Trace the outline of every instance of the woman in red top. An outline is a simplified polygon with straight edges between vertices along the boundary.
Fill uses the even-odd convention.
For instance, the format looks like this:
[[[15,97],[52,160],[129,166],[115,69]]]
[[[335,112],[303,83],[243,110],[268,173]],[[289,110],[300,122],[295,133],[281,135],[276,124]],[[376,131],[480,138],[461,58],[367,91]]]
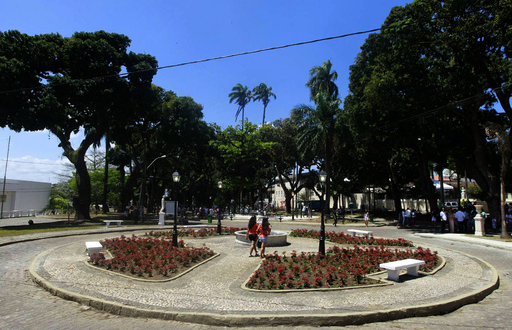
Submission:
[[[259,241],[261,242],[260,257],[263,258],[265,257],[265,249],[268,238],[269,233],[270,235],[271,229],[271,225],[269,224],[268,217],[264,217],[261,224],[259,225],[258,230]]]
[[[257,231],[259,226],[256,220],[256,216],[252,216],[249,221],[246,238],[248,238],[251,242],[250,256],[248,257],[253,257],[252,252],[256,252],[254,256],[258,256],[258,253],[256,244],[258,237],[258,233]]]

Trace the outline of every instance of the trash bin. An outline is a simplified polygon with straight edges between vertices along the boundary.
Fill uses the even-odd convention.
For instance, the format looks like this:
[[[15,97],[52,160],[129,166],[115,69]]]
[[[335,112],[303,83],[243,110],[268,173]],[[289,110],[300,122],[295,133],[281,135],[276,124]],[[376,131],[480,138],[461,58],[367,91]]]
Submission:
[[[373,215],[370,215],[370,222],[373,223],[374,221],[374,219]]]
[[[212,215],[208,215],[208,223],[212,223]]]

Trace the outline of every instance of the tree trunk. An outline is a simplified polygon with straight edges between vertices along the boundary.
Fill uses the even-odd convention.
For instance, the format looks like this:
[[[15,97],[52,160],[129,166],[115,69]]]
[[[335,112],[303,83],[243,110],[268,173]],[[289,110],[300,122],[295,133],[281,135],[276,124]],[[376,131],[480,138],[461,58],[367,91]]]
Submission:
[[[103,204],[102,208],[102,212],[106,214],[109,210],[108,201],[108,185],[109,167],[108,158],[109,146],[110,148],[109,143],[108,134],[106,134],[105,137],[105,163],[104,172],[103,189],[103,193],[102,200]]]
[[[435,187],[430,176],[430,171],[428,167],[428,162],[425,158],[420,148],[416,153],[418,160],[419,168],[419,172],[424,191],[426,195],[428,203],[430,206],[430,210],[434,213],[437,208],[437,200],[435,192]]]
[[[119,165],[118,170],[120,174],[120,205],[117,205],[117,210],[119,213],[123,213],[125,211],[125,207],[128,205],[129,201],[129,197],[127,197],[126,188],[126,173],[124,167],[125,166],[120,166]]]
[[[500,196],[501,186],[500,173],[494,173],[489,166],[492,162],[489,158],[489,153],[486,145],[487,137],[478,120],[477,111],[473,111],[473,109],[468,109],[472,114],[469,120],[471,131],[471,135],[475,144],[475,148],[473,152],[474,162],[470,161],[464,162],[467,170],[472,178],[474,178],[477,183],[485,194],[483,200],[486,201],[489,209],[489,213],[499,221],[501,220],[500,203]]]
[[[64,133],[58,126],[50,130],[60,141],[60,146],[64,150],[63,154],[75,167],[76,172],[75,175],[77,187],[77,192],[73,197],[73,205],[75,209],[75,221],[82,220],[90,220],[89,208],[91,203],[91,184],[89,175],[85,160],[85,155],[89,147],[103,135],[101,132],[94,134],[86,135],[76,150],[73,149],[70,142],[69,136]]]
[[[90,220],[89,208],[91,201],[91,188],[90,177],[86,165],[84,158],[81,158],[74,163],[76,171],[75,178],[76,178],[77,186],[78,193],[74,196],[73,201],[73,205],[75,209],[75,220]]]
[[[402,210],[401,197],[401,193],[399,188],[396,183],[396,180],[393,168],[392,167],[391,162],[388,162],[388,166],[390,173],[391,183],[390,181],[391,189],[391,190],[393,197],[396,212],[401,212]]]

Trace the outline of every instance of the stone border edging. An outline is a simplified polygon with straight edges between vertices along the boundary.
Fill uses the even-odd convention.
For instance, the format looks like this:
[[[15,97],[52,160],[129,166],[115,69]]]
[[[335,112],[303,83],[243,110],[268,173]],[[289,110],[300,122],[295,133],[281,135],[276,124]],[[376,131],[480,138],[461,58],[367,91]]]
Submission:
[[[96,270],[102,271],[110,274],[115,276],[119,276],[133,280],[142,282],[153,283],[162,283],[171,281],[179,278],[190,272],[196,268],[212,260],[220,255],[220,253],[216,253],[207,259],[205,259],[199,263],[198,263],[175,276],[171,278],[159,280],[152,280],[144,278],[139,278],[124,274],[116,272],[96,266],[89,263],[88,260],[84,260],[85,265]]]
[[[347,287],[325,288],[318,288],[296,289],[269,290],[261,289],[263,290],[254,289],[246,287],[247,282],[250,280],[250,276],[248,279],[244,281],[241,285],[241,289],[252,292],[261,293],[267,293],[274,294],[295,292],[328,291],[335,291],[348,290],[363,289],[393,285],[397,282],[386,280],[382,280],[381,279],[382,283],[354,286]],[[446,260],[443,256],[439,255],[438,256],[441,260],[441,264],[430,272],[419,271],[420,274],[428,276],[429,275],[433,275],[443,268],[446,264]],[[386,270],[382,270],[377,272],[365,275],[366,277],[370,277],[386,273]],[[261,266],[261,262],[253,272],[258,270]]]
[[[151,318],[217,326],[236,326],[240,327],[257,325],[262,326],[286,325],[293,326],[301,325],[318,326],[334,326],[357,325],[368,323],[388,321],[412,317],[420,317],[447,314],[465,305],[478,302],[490,294],[499,287],[500,283],[498,274],[495,268],[484,260],[473,256],[469,256],[487,267],[492,271],[491,282],[478,290],[434,303],[376,311],[364,312],[295,315],[289,314],[256,314],[250,315],[172,311],[145,309],[126,305],[69,291],[65,289],[59,288],[42,278],[34,269],[38,259],[54,249],[50,249],[41,253],[32,261],[28,270],[29,277],[36,283],[55,296],[91,307],[116,315],[131,317]]]

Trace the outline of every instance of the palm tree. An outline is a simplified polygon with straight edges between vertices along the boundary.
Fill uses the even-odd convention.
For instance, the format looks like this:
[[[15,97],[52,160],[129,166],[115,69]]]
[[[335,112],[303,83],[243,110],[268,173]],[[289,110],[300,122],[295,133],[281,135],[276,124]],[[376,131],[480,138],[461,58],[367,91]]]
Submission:
[[[270,102],[270,98],[273,97],[276,99],[276,95],[272,92],[272,87],[267,87],[265,83],[260,83],[260,85],[256,86],[253,90],[253,100],[256,101],[262,100],[264,107],[263,115],[262,126],[265,125],[265,118],[266,108]]]
[[[322,212],[319,245],[319,254],[325,255],[325,229],[324,214],[329,214],[330,188],[331,166],[334,144],[336,137],[336,131],[335,126],[337,116],[341,102],[339,99],[330,100],[324,96],[323,92],[319,91],[316,95],[314,100],[317,105],[316,108],[306,105],[297,107],[292,110],[303,120],[299,126],[298,145],[301,151],[305,154],[309,150],[314,150],[319,157],[321,162],[320,169],[326,170],[327,176],[325,183],[326,203],[322,207],[324,208]],[[323,199],[323,190],[321,196],[321,202]]]
[[[253,96],[251,92],[247,86],[243,86],[243,85],[239,83],[233,87],[232,91],[229,95],[230,99],[230,103],[234,102],[239,106],[236,114],[235,121],[238,117],[241,111],[242,114],[242,128],[243,130],[244,118],[244,111],[245,107],[251,100]]]
[[[333,82],[337,79],[338,75],[336,71],[331,72],[332,64],[329,59],[328,61],[323,63],[322,66],[318,66],[314,67],[310,70],[310,78],[306,85],[310,90],[310,99],[316,102],[317,94],[321,91],[327,100],[332,100],[337,99],[338,95],[338,86]]]
[[[334,81],[338,76],[336,71],[331,72],[332,62],[328,61],[319,66],[313,67],[310,71],[310,79],[306,84],[310,89],[311,100],[315,102],[316,106],[315,108],[305,105],[298,106],[293,111],[301,116],[302,122],[299,128],[300,133],[298,137],[299,147],[304,153],[312,148],[320,148],[317,153],[323,156],[323,168],[327,172],[326,189],[326,200],[330,201],[330,186],[332,153],[336,136],[335,124],[338,112],[340,108],[341,102],[338,98],[338,88]],[[330,205],[326,202],[327,214]]]

